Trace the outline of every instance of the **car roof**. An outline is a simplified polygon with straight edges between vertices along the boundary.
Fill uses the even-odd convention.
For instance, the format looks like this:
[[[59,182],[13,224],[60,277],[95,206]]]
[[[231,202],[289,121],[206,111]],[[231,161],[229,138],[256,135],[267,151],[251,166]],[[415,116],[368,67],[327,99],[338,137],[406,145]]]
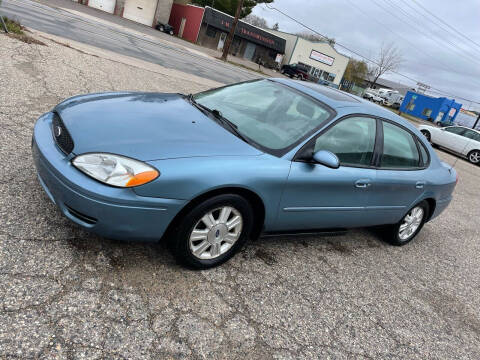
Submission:
[[[279,78],[272,78],[271,80],[291,87],[319,100],[332,108],[342,115],[350,113],[363,113],[388,119],[399,123],[410,128],[415,126],[410,124],[407,120],[397,115],[393,112],[369,101],[357,96],[331,87],[304,81]]]

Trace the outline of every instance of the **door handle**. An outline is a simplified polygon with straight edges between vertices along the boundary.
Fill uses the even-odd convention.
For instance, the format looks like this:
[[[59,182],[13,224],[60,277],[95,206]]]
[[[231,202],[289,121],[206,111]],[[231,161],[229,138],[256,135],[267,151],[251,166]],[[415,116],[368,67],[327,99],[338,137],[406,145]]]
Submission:
[[[366,188],[370,186],[371,184],[371,180],[369,179],[360,179],[355,182],[355,187],[360,188]]]
[[[426,183],[425,181],[417,181],[415,186],[417,189],[421,189],[424,188],[424,187]]]

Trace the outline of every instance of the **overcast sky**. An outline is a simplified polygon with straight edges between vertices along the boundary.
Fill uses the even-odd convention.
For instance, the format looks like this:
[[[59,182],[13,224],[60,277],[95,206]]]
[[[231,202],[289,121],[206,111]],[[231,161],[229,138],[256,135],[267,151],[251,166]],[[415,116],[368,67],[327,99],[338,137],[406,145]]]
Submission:
[[[375,59],[382,43],[394,42],[403,54],[404,62],[398,72],[456,96],[456,100],[468,108],[480,110],[480,104],[471,103],[458,97],[462,97],[480,103],[480,0],[459,0],[455,1],[445,0],[276,0],[271,5],[327,36],[332,37],[339,43],[370,58]],[[301,32],[306,30],[300,25],[274,10],[267,9],[266,5],[259,5],[252,11],[255,15],[265,18],[270,26],[278,21],[281,31],[292,32]],[[415,83],[395,74],[388,74],[385,78],[415,87]],[[439,21],[419,7],[416,2],[457,30],[461,35]],[[348,51],[336,44],[337,51],[350,55]],[[467,40],[462,35],[472,40]]]

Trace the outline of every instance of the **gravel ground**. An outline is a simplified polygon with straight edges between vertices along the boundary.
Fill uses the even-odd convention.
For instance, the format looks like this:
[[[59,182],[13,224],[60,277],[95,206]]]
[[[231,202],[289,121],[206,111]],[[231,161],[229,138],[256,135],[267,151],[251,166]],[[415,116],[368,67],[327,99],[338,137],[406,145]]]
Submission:
[[[178,266],[167,251],[160,245],[114,242],[90,235],[64,219],[45,195],[37,180],[30,153],[30,140],[35,119],[62,99],[80,93],[109,90],[134,90],[194,92],[214,85],[157,68],[145,69],[96,57],[47,41],[48,46],[28,45],[0,35],[0,150],[0,358],[81,359],[159,359],[168,358],[217,359],[232,358],[245,359],[384,358],[415,359],[480,359],[480,272],[479,267],[480,169],[460,159],[456,165],[460,178],[453,203],[441,217],[426,225],[416,241],[403,248],[388,246],[367,230],[352,231],[342,236],[264,239],[254,242],[224,266],[208,271],[188,271]],[[456,158],[441,152],[441,157],[451,164]]]

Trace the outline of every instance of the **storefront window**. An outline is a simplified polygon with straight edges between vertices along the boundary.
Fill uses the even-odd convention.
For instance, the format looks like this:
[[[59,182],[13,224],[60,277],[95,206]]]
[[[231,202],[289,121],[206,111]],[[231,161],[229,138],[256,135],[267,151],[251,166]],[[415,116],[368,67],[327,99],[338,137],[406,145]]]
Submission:
[[[208,26],[207,25],[206,35],[210,37],[215,38],[216,34],[216,29],[214,27]]]
[[[328,77],[328,81],[333,82],[335,79],[336,75],[332,73],[329,73]]]
[[[424,108],[424,111],[423,109],[422,115],[427,116],[425,117],[430,117],[432,112],[432,110],[428,108]]]

